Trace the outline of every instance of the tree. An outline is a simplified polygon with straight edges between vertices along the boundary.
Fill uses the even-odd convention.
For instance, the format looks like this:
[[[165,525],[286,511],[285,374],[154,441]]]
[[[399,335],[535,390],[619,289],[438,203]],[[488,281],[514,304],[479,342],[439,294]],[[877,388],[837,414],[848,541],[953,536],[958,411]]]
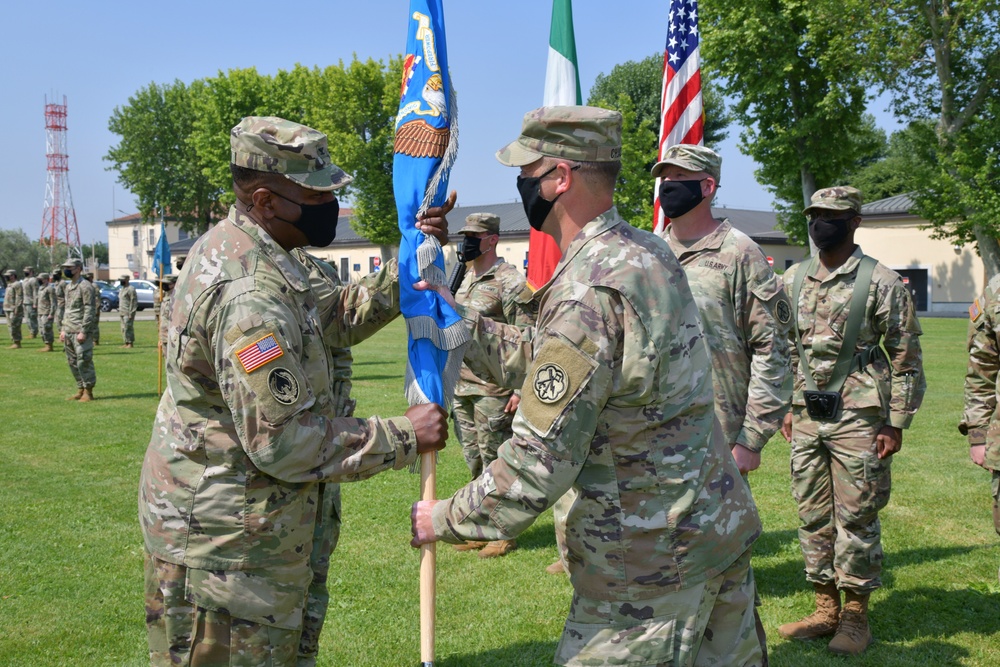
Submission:
[[[997,168],[999,110],[996,99],[1000,89],[1000,2],[991,0],[847,0],[849,9],[863,19],[864,56],[871,76],[893,95],[893,110],[904,119],[933,122],[934,138],[926,144],[934,150],[935,173],[915,194],[915,212],[929,220],[936,228],[935,235],[961,243],[976,242],[989,276],[1000,273],[1000,246],[996,240],[1000,229],[995,213],[1000,194],[1000,175]]]
[[[930,182],[935,171],[934,128],[932,123],[916,121],[909,126],[892,134],[888,141],[885,152],[876,160],[861,165],[844,178],[844,183],[858,188],[862,193],[866,202],[874,201],[903,194],[910,194],[924,187]]]
[[[83,244],[82,249],[82,256],[85,261],[89,261],[93,256],[98,264],[107,264],[109,261],[109,251],[107,243],[100,241],[91,244]]]
[[[36,273],[48,272],[52,265],[61,263],[66,257],[65,253],[50,257],[49,249],[30,239],[23,230],[6,230],[0,229],[0,274],[9,269],[16,271],[19,277],[23,277],[22,273],[24,266],[32,266]]]
[[[735,101],[732,112],[746,129],[741,134],[741,149],[761,165],[756,177],[778,198],[779,221],[793,238],[805,238],[805,220],[799,212],[818,188],[834,185],[858,162],[878,152],[878,138],[864,114],[867,97],[863,68],[857,57],[855,14],[844,11],[842,2],[831,0],[717,0],[700,6],[702,49],[707,69],[719,79],[722,91]]]

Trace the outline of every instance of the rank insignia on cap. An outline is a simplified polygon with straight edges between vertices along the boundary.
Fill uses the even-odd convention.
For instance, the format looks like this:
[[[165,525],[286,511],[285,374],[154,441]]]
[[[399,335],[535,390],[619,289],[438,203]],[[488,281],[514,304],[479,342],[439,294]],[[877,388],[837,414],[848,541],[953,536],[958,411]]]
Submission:
[[[241,363],[245,371],[249,373],[282,356],[283,351],[272,333],[267,335],[242,349],[237,352],[237,357]]]

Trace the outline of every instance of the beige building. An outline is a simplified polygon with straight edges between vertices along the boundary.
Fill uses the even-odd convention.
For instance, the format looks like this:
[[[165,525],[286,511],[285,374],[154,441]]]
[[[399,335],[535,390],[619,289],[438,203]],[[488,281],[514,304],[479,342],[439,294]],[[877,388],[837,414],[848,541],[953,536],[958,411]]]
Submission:
[[[109,275],[116,278],[126,272],[135,278],[149,280],[157,278],[152,271],[153,257],[160,233],[160,220],[144,220],[140,214],[136,213],[111,220],[106,223],[108,229]],[[189,239],[188,234],[171,220],[166,219],[166,229],[168,244]]]

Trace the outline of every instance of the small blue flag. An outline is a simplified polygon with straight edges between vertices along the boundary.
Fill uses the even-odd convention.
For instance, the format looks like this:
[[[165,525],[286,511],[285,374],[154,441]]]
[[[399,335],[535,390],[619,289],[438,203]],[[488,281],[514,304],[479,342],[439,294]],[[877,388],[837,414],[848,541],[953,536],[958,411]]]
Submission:
[[[153,259],[152,269],[154,274],[159,277],[170,274],[171,272],[171,258],[169,245],[165,229],[165,223],[161,219],[161,230],[159,239],[157,243]]]

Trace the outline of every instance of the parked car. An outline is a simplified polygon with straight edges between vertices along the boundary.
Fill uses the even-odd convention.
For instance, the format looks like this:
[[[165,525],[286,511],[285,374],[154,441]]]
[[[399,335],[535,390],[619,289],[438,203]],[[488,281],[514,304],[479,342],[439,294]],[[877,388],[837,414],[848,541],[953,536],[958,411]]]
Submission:
[[[2,308],[5,294],[6,290],[6,287],[0,286],[0,314],[4,313],[3,312]]]
[[[100,307],[103,312],[109,312],[114,309],[118,309],[119,305],[119,301],[118,288],[103,281],[98,280],[93,282],[100,292]]]
[[[141,311],[145,308],[153,308],[154,301],[158,288],[156,284],[146,280],[134,279],[129,282],[136,289],[137,299],[137,309]]]

